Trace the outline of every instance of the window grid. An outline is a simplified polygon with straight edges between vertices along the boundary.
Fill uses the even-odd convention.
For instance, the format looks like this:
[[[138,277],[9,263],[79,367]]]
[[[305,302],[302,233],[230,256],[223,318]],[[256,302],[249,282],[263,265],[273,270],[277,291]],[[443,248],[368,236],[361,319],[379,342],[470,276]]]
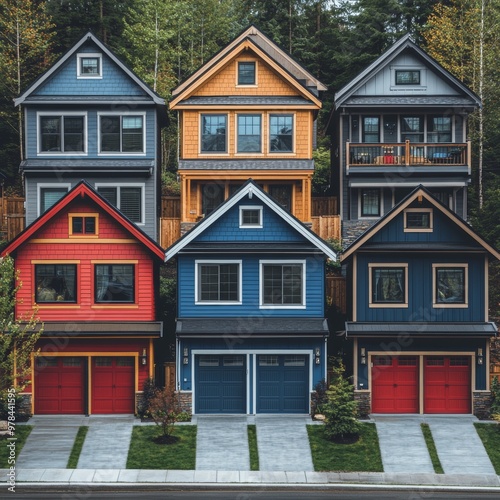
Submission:
[[[303,305],[303,266],[300,264],[263,264],[263,305]]]
[[[239,264],[233,263],[224,264],[208,263],[201,263],[198,265],[199,281],[198,301],[203,302],[239,302]]]
[[[201,143],[201,153],[211,153],[215,152],[219,153],[223,153],[227,152],[227,144],[226,125],[227,119],[226,115],[202,115],[201,120],[202,124]]]
[[[144,148],[143,140],[144,138],[144,117],[140,115],[100,115],[100,153],[144,153]]]
[[[261,115],[238,115],[238,130],[237,149],[238,153],[248,152],[261,153]]]
[[[238,62],[238,85],[256,85],[256,62]]]

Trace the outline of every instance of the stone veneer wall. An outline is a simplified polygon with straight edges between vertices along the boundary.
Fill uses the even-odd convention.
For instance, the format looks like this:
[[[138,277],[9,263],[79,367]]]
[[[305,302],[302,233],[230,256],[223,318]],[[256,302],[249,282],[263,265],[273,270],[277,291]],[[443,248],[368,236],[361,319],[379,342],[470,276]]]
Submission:
[[[182,236],[192,229],[196,224],[195,222],[185,222],[181,223],[180,231],[181,235]]]
[[[492,401],[492,397],[491,392],[473,392],[473,413],[477,418],[482,419],[488,419],[490,416],[490,412]]]
[[[357,400],[358,406],[358,417],[362,419],[368,418],[371,411],[371,394],[368,392],[354,392],[354,398],[356,402]]]
[[[192,393],[190,392],[178,392],[179,399],[181,408],[183,412],[184,411],[190,413],[192,412]]]
[[[31,411],[32,407],[32,393],[20,393],[21,399],[19,405],[16,409],[16,419],[19,419],[20,422],[24,420],[32,415]]]

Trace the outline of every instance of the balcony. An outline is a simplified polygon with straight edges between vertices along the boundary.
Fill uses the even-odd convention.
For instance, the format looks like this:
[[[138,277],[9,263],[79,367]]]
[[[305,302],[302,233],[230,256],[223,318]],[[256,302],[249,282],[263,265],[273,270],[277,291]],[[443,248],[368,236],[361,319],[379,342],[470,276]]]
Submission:
[[[471,160],[471,142],[461,143],[415,143],[407,141],[403,143],[346,143],[346,162],[347,172],[373,173],[390,171],[402,167],[412,167],[422,172],[452,171],[470,174]]]

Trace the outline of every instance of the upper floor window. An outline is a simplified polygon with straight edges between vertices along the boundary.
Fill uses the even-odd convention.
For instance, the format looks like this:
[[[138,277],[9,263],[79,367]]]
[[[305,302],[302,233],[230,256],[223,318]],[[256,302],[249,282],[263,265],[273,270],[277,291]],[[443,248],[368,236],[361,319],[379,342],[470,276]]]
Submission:
[[[38,190],[39,208],[38,215],[42,214],[56,203],[60,199],[67,194],[70,188],[70,184],[59,184],[57,185],[39,185]]]
[[[131,303],[135,303],[135,268],[134,264],[112,263],[114,264],[95,264],[95,303],[114,303],[118,302]]]
[[[134,223],[143,223],[144,209],[144,191],[143,186],[119,185],[96,184],[96,189],[100,195],[104,198],[111,204],[117,208]]]
[[[238,85],[256,85],[256,62],[250,62],[246,61],[244,62],[238,62]]]
[[[468,282],[467,275],[468,268],[467,264],[433,264],[433,303],[434,307],[468,307],[467,294]]]
[[[87,236],[96,236],[98,233],[98,214],[84,213],[86,214],[69,214],[69,218],[70,228],[69,232],[70,236],[80,237]]]
[[[361,217],[379,217],[381,213],[380,207],[381,203],[380,194],[380,189],[361,189]]]
[[[145,150],[144,138],[145,139],[144,115],[100,115],[100,153],[143,153]]]
[[[268,261],[261,261],[260,266],[261,291],[260,302],[261,307],[289,307],[294,308],[301,307],[305,307],[305,261],[278,262]]]
[[[452,138],[452,121],[450,116],[434,115],[428,117],[427,122],[427,138],[428,142],[437,143],[444,143],[451,142]]]
[[[196,286],[196,303],[219,303],[241,304],[241,261],[229,262],[203,261],[197,261],[195,282]]]
[[[201,116],[201,153],[210,153],[214,152],[219,153],[223,153],[227,152],[227,139],[226,130],[227,115],[204,115]]]
[[[35,283],[36,287],[35,296],[36,303],[59,302],[76,302],[76,264],[35,264]]]
[[[431,232],[433,228],[433,212],[431,208],[425,209],[406,209],[404,212],[404,232]]]
[[[423,116],[403,116],[401,119],[401,131],[402,135],[401,140],[403,141],[407,140],[418,143],[420,142],[424,142],[424,121]]]
[[[408,264],[369,264],[369,283],[370,307],[408,307]]]
[[[237,153],[259,153],[262,151],[261,140],[261,115],[238,115],[237,121],[238,125],[237,149]]]
[[[292,185],[288,184],[269,184],[269,195],[273,198],[278,202],[281,207],[290,212],[292,207]]]
[[[211,183],[201,184],[202,213],[205,217],[215,210],[219,205],[223,203],[225,196],[225,187],[223,183],[213,182],[209,182]]]
[[[420,85],[420,70],[395,70],[395,81],[396,85]]]
[[[251,228],[262,228],[263,225],[262,220],[263,207],[257,206],[240,206],[240,227]]]
[[[370,143],[375,143],[379,142],[380,138],[380,117],[363,117],[363,131],[362,129],[363,137],[363,142]]]
[[[102,78],[102,58],[101,54],[82,53],[77,55],[77,78]]]
[[[42,153],[85,153],[85,115],[39,115],[39,121],[40,130],[39,141],[39,151]]]
[[[271,152],[293,152],[293,115],[270,115],[270,137],[269,139]]]

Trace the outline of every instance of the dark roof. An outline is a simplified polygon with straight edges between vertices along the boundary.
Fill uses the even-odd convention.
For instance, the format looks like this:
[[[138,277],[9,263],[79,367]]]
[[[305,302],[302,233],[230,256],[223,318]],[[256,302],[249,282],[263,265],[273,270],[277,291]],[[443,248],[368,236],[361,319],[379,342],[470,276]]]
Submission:
[[[256,252],[261,253],[272,253],[289,254],[298,253],[302,254],[307,253],[323,254],[323,252],[315,246],[306,241],[298,243],[288,242],[257,242],[231,243],[224,242],[221,248],[221,242],[195,242],[183,248],[179,253],[198,253],[202,252],[211,253],[235,253],[239,254]]]
[[[453,106],[454,107],[477,107],[476,102],[470,98],[458,96],[450,96],[444,95],[442,96],[353,96],[345,100],[342,105],[356,106],[397,106],[395,107],[407,106],[430,107],[435,108],[440,106],[445,107]]]
[[[227,106],[256,105],[260,106],[264,105],[281,106],[291,106],[310,105],[311,101],[299,96],[193,96],[181,102],[183,106],[188,105],[194,106],[205,105],[223,105]]]
[[[434,323],[430,322],[412,323],[376,323],[354,322],[346,322],[346,337],[352,336],[356,337],[360,336],[389,337],[404,335],[409,335],[419,337],[429,336],[433,337],[446,336],[478,336],[489,337],[496,336],[497,332],[497,328],[495,324],[491,322],[463,323]]]
[[[438,251],[455,252],[487,252],[480,244],[476,246],[443,242],[434,242],[430,241],[428,242],[389,242],[365,243],[358,251],[360,252],[367,251],[371,252],[384,250],[385,251],[406,251],[410,252],[415,251],[421,252],[426,251],[430,251],[434,252]]]
[[[33,95],[26,98],[24,102],[36,103],[38,104],[46,102],[49,103],[66,103],[64,102],[75,104],[81,103],[88,104],[94,102],[102,103],[103,102],[111,104],[114,103],[120,103],[135,102],[144,104],[155,105],[147,95],[139,96],[132,96],[100,95],[91,95],[77,95],[73,96],[63,95]]]
[[[281,336],[296,336],[310,335],[323,336],[328,335],[328,331],[327,320],[323,318],[299,318],[295,317],[291,318],[266,318],[262,316],[255,317],[223,318],[200,318],[192,319],[178,318],[177,323],[176,334],[179,336],[199,336],[203,337],[208,335],[217,337],[251,335],[254,337],[258,335],[265,335],[266,337],[274,335]]]
[[[160,337],[162,334],[162,322],[158,321],[150,322],[77,322],[74,321],[70,322],[47,322],[38,325],[35,329],[37,332],[43,325],[43,336],[79,336],[86,335],[90,336],[97,335],[108,335],[131,336],[135,335]]]
[[[265,170],[314,170],[314,160],[309,160],[283,159],[284,160],[270,159],[261,160],[257,159],[242,160],[238,159],[223,160],[219,159],[206,159],[202,160],[179,160],[179,170],[256,170],[260,169]]]
[[[30,159],[22,161],[20,165],[20,170],[33,172],[40,171],[57,171],[58,173],[80,171],[86,171],[107,172],[105,171],[138,172],[148,173],[155,167],[154,160],[148,159],[90,159],[85,156],[79,157],[68,157],[66,156],[62,158],[42,159]]]

